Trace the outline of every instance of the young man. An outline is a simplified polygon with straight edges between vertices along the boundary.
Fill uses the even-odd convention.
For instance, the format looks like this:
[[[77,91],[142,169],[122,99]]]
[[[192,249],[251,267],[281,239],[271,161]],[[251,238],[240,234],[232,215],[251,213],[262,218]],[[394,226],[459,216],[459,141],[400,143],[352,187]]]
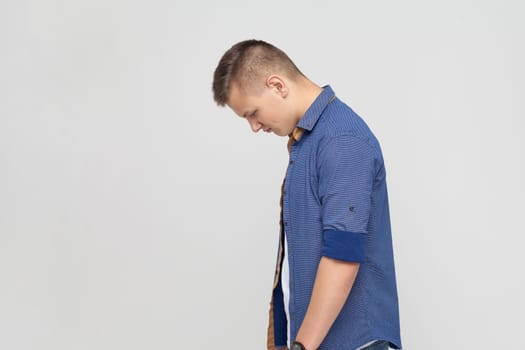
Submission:
[[[256,40],[248,40],[236,44],[224,54],[215,71],[213,85],[214,98],[218,105],[227,105],[239,116],[246,119],[254,132],[263,131],[289,137],[289,163],[282,189],[281,206],[281,237],[270,314],[270,323],[268,333],[268,349],[316,350],[340,350],[401,348],[397,295],[384,164],[379,143],[363,120],[350,108],[338,99],[330,86],[320,87],[304,76],[286,54],[269,43]]]

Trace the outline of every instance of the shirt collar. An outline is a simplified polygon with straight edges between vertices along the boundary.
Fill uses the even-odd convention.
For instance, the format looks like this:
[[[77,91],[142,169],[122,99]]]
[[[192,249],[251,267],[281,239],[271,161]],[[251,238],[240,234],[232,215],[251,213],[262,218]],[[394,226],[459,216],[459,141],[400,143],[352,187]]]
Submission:
[[[299,121],[296,127],[311,131],[314,127],[319,119],[320,116],[324,110],[328,105],[334,98],[335,94],[330,85],[325,85],[327,86],[323,86],[323,90],[320,94],[314,101],[307,110],[303,116]]]

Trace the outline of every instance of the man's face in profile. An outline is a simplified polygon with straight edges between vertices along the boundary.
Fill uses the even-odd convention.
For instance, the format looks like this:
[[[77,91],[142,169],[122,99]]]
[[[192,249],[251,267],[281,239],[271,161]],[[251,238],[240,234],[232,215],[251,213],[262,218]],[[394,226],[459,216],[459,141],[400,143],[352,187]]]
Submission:
[[[259,91],[247,91],[241,88],[236,84],[232,85],[228,106],[238,115],[246,119],[254,132],[261,130],[268,132],[272,132],[279,136],[288,136],[293,130],[297,122],[294,118],[292,107],[288,97],[288,91],[280,82],[276,82],[268,79],[266,85]]]

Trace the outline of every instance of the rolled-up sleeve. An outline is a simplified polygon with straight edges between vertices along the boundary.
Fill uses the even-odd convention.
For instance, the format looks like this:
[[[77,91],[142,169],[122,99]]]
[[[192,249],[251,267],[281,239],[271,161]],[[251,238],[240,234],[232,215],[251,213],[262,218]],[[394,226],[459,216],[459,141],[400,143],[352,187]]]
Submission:
[[[350,135],[341,135],[333,138],[320,147],[318,157],[318,167],[319,197],[321,205],[321,216],[323,231],[323,242],[322,255],[327,257],[350,262],[364,262],[366,257],[367,228],[369,220],[371,205],[371,197],[375,176],[381,160],[376,148],[368,143],[366,139]]]

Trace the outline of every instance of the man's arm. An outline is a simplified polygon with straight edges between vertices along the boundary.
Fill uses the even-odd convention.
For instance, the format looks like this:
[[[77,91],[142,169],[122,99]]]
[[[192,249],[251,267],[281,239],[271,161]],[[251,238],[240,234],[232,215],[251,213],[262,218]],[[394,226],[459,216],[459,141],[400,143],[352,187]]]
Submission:
[[[307,350],[314,350],[319,347],[342,308],[349,295],[359,269],[359,263],[355,262],[347,262],[326,257],[322,257],[318,269],[310,302],[307,312],[297,335],[296,340],[304,345]]]

